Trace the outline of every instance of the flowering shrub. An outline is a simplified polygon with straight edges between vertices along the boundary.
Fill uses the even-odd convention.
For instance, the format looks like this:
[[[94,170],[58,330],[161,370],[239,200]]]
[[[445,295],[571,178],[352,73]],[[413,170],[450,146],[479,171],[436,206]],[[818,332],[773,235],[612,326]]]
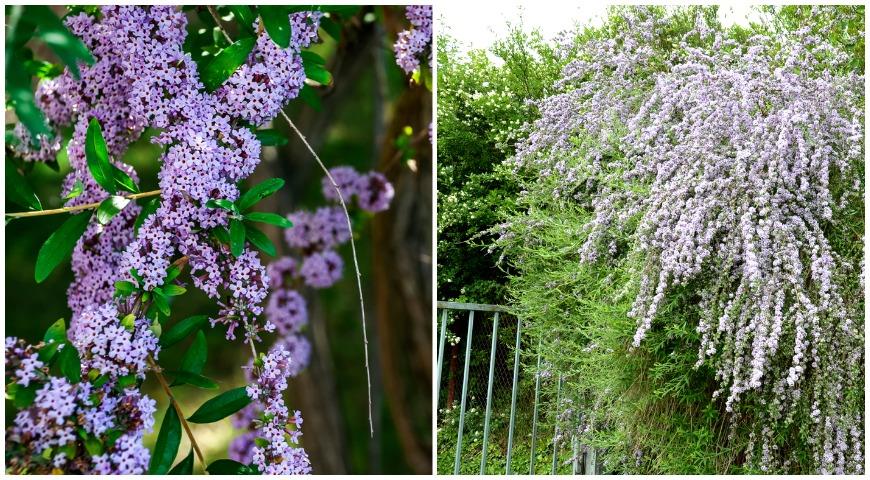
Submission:
[[[76,9],[61,22],[42,6],[15,16],[13,46],[24,45],[35,27],[38,35],[54,32],[65,40],[58,54],[67,67],[42,76],[32,100],[14,89],[10,97],[21,121],[6,139],[21,162],[51,162],[61,147],[61,128],[73,131],[65,150],[71,169],[63,183],[64,209],[45,212],[14,164],[7,160],[7,185],[14,181],[13,200],[36,211],[12,216],[69,212],[73,214],[43,245],[36,262],[36,280],[41,283],[70,253],[73,280],[68,289],[69,323],[59,319],[36,345],[13,337],[6,340],[6,391],[18,412],[6,431],[7,467],[11,473],[153,474],[192,473],[195,455],[208,473],[301,474],[312,470],[299,440],[303,420],[300,411],[291,411],[283,399],[288,380],[306,366],[311,348],[301,331],[307,321],[305,298],[296,290],[300,282],[323,289],[340,279],[343,261],[333,248],[351,239],[350,220],[343,208],[330,205],[307,217],[253,211],[259,201],[283,188],[283,179],[269,179],[245,190],[241,185],[260,162],[261,147],[274,140],[275,131],[261,128],[312,85],[330,83],[323,59],[306,49],[318,40],[319,22],[339,18],[345,10],[228,6],[241,37],[232,42],[212,7],[200,9],[212,15],[223,38],[204,48],[188,35],[185,11],[171,6],[105,6]],[[186,384],[208,390],[219,386],[201,373],[206,360],[205,325],[224,327],[227,340],[241,340],[252,353],[245,371],[249,384],[217,394],[185,418],[169,387]],[[341,196],[373,214],[389,208],[393,186],[377,171],[360,175],[346,166]],[[234,442],[229,458],[205,463],[187,423],[212,423],[232,415],[235,426],[250,429]],[[155,132],[150,141],[161,147],[158,191],[140,192],[137,171],[120,160],[126,149],[147,130]],[[193,285],[218,305],[217,314],[190,317],[167,328],[175,300]],[[155,401],[140,391],[142,381],[153,372],[170,400],[152,452],[143,446],[143,436],[154,427]],[[270,224],[286,229],[289,246],[300,249],[300,268],[292,257],[282,258],[267,267],[262,264],[257,250],[275,256],[276,248],[256,224]],[[159,363],[160,352],[190,336],[195,337],[179,368],[171,370]],[[193,445],[189,456],[173,467],[183,429]],[[324,183],[324,196],[345,205],[332,183]],[[266,333],[279,334],[271,348],[259,353]],[[28,109],[36,105],[44,118]]]
[[[608,346],[581,359],[557,358],[608,377],[607,381],[576,380],[574,387],[604,409],[586,441],[614,447],[609,460],[618,469],[659,472],[675,467],[657,442],[696,417],[694,441],[708,442],[709,465],[696,461],[690,468],[776,472],[863,473],[864,430],[863,237],[864,78],[852,56],[854,42],[863,42],[863,9],[819,8],[788,29],[769,21],[751,30],[721,27],[713,10],[691,9],[670,13],[651,7],[616,11],[600,32],[578,40],[553,94],[537,103],[541,118],[528,123],[512,163],[524,189],[515,214],[496,229],[507,256],[520,273],[513,285],[519,315],[539,318],[545,344],[557,332],[578,351],[593,345]],[[552,322],[568,312],[579,329],[553,328]],[[844,22],[861,23],[850,38]]]

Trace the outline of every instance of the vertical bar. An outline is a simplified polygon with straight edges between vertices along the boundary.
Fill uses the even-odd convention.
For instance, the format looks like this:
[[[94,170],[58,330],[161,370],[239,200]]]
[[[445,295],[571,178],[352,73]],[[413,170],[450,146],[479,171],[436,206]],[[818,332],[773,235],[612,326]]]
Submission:
[[[578,474],[580,470],[579,465],[579,443],[577,440],[576,435],[572,433],[572,437],[571,441],[572,445],[572,475]]]
[[[595,449],[590,446],[587,446],[585,461],[585,475],[596,475],[596,453]]]
[[[552,463],[551,474],[555,474],[557,467],[557,461],[558,445],[557,438],[559,430],[559,421],[558,419],[559,415],[561,395],[562,383],[562,376],[560,373],[558,380],[555,425],[553,441],[553,450]]]
[[[466,405],[470,359],[472,340],[474,317],[474,310],[470,310],[469,315],[465,361],[463,379],[462,395],[458,435],[455,457],[454,474],[458,476],[460,469],[463,431],[464,425],[464,420]]]
[[[533,411],[533,419],[532,432],[531,447],[530,464],[529,475],[534,475],[536,438],[537,428],[538,408],[539,398],[541,379],[540,375],[541,357],[541,339],[539,339],[535,387],[535,395]]]
[[[485,470],[487,458],[492,402],[492,396],[497,340],[497,334],[499,323],[499,312],[495,312],[492,334],[491,350],[489,372],[487,394],[487,399],[483,442],[483,448],[480,472],[481,476],[485,474]]]
[[[512,397],[511,412],[509,428],[509,434],[506,459],[506,474],[511,475],[511,461],[514,431],[515,427],[515,421],[516,405],[518,386],[518,373],[520,354],[521,326],[521,320],[517,318],[517,327],[515,353],[515,358],[513,376]]]
[[[436,379],[437,385],[435,400],[436,412],[440,398],[441,376],[445,346],[446,330],[448,315],[448,309],[443,309],[442,314],[442,321],[439,338],[439,344]]]

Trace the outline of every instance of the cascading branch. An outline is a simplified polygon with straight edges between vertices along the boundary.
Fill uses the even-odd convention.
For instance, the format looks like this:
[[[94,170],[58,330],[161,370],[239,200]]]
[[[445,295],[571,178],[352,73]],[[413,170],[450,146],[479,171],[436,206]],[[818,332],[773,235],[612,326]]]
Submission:
[[[6,342],[6,380],[18,414],[6,433],[7,463],[14,473],[168,473],[180,442],[182,422],[172,405],[165,414],[153,455],[142,444],[143,434],[152,429],[155,402],[137,389],[147,372],[154,371],[162,379],[157,353],[192,334],[197,335],[179,371],[168,371],[178,384],[217,389],[216,383],[200,374],[205,361],[204,323],[226,325],[229,340],[239,326],[253,351],[261,333],[275,331],[276,323],[257,321],[268,293],[268,276],[252,245],[274,255],[274,247],[254,223],[268,223],[287,228],[292,224],[278,214],[249,211],[258,201],[283,187],[283,181],[272,179],[241,193],[238,186],[259,164],[262,132],[254,130],[274,117],[287,102],[299,95],[306,77],[301,51],[315,41],[322,13],[278,8],[253,21],[250,34],[218,51],[210,63],[198,64],[183,48],[187,36],[185,15],[173,6],[103,6],[67,16],[64,23],[94,56],[90,65],[72,63],[63,73],[40,83],[35,98],[52,130],[71,125],[74,134],[67,147],[71,170],[63,185],[68,208],[100,203],[95,215],[77,212],[46,242],[37,261],[37,281],[42,281],[74,247],[72,265],[74,278],[67,295],[72,314],[68,332],[62,320],[49,329],[44,342],[31,346],[11,337]],[[304,344],[294,349],[290,341],[254,358],[248,372],[251,385],[226,392],[206,402],[185,421],[205,424],[227,417],[257,399],[266,407],[250,419],[259,428],[251,466],[221,459],[208,465],[209,473],[309,473],[311,468],[303,449],[297,447],[301,415],[290,415],[282,399],[287,377],[302,368]],[[152,141],[166,148],[160,158],[159,191],[139,194],[135,170],[118,159],[147,128],[158,130]],[[215,299],[221,308],[214,317],[197,316],[179,322],[161,336],[161,325],[171,314],[169,298],[184,294],[187,282],[180,275],[187,268],[191,284]],[[40,145],[34,145],[28,129],[18,128],[14,150],[26,161],[47,161],[60,149],[59,135],[39,134]],[[160,195],[140,208],[127,194]],[[193,452],[171,472],[192,473]],[[256,18],[247,6],[232,7],[239,20]]]
[[[556,86],[560,93],[538,102],[541,118],[530,125],[513,161],[518,170],[531,173],[527,194],[547,194],[581,206],[591,215],[578,240],[581,262],[605,265],[628,258],[641,259],[632,286],[637,295],[629,315],[638,321],[632,347],[642,348],[648,331],[668,327],[657,322],[658,310],[688,288],[698,300],[698,365],[711,366],[720,387],[712,397],[724,396],[724,409],[735,427],[749,426],[746,464],[774,472],[803,462],[785,442],[809,444],[810,462],[820,473],[863,473],[864,393],[863,246],[864,76],[850,69],[848,55],[827,34],[831,25],[805,25],[793,31],[734,36],[698,15],[693,29],[676,38],[669,18],[653,9],[626,9],[618,32],[611,38],[586,40]],[[521,214],[503,227],[506,243],[527,222]]]

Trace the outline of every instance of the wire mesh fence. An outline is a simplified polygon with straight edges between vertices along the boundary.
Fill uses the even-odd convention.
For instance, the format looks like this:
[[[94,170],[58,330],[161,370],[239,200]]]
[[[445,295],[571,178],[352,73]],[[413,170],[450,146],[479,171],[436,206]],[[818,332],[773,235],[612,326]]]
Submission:
[[[438,442],[438,474],[538,474],[551,473],[568,474],[594,470],[594,457],[581,449],[574,437],[575,428],[579,423],[579,412],[571,407],[573,400],[561,391],[565,378],[541,364],[539,356],[535,362],[538,341],[524,333],[521,320],[510,315],[500,306],[439,302],[439,343],[437,372]]]

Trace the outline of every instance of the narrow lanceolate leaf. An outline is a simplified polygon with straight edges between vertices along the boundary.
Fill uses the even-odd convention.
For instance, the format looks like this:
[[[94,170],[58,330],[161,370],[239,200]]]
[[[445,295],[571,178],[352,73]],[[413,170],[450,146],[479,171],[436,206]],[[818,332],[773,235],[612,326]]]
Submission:
[[[167,409],[157,438],[149,467],[148,474],[167,474],[177,453],[181,438],[181,426],[179,418],[174,408],[170,405]]]
[[[234,203],[226,199],[213,199],[206,202],[206,207],[211,208],[220,208],[224,209],[228,211],[234,211]]]
[[[256,185],[246,192],[237,200],[236,204],[240,211],[244,211],[251,207],[264,198],[271,195],[281,189],[284,185],[284,180],[279,178],[270,178]]]
[[[194,462],[193,449],[191,448],[188,455],[181,461],[172,468],[168,473],[170,475],[193,475],[193,470]]]
[[[38,135],[45,135],[50,138],[54,135],[47,124],[43,113],[36,104],[31,82],[31,78],[24,69],[17,66],[25,61],[20,49],[16,50],[11,55],[7,47],[6,91],[7,97],[7,104],[14,108],[17,118],[27,129],[31,136],[31,143],[36,147],[40,146]],[[9,67],[10,58],[15,67]]]
[[[62,318],[60,318],[49,327],[45,332],[43,340],[47,343],[58,342],[56,343],[62,342],[66,340],[66,329],[65,320]]]
[[[175,324],[165,333],[161,337],[159,342],[162,348],[166,348],[180,341],[193,332],[198,330],[204,326],[208,320],[208,316],[204,315],[197,315],[185,319]]]
[[[207,360],[207,344],[205,336],[202,330],[198,330],[191,345],[185,353],[182,359],[181,370],[185,372],[189,372],[195,374],[200,374]]]
[[[33,191],[25,177],[20,174],[14,165],[10,158],[6,158],[5,173],[6,176],[5,185],[8,199],[23,207],[33,210],[43,210],[39,199]]]
[[[206,88],[209,92],[216,90],[221,84],[233,74],[238,67],[244,63],[253,49],[255,42],[254,37],[247,37],[238,40],[215,55],[213,59],[203,66],[201,73],[202,80]]]
[[[116,193],[116,186],[113,168],[109,160],[107,147],[103,136],[101,132],[101,126],[96,118],[92,118],[87,129],[85,149],[87,164],[92,176],[101,187],[111,194]]]
[[[162,293],[160,289],[156,288],[153,291],[153,304],[163,315],[168,316],[171,314],[171,310],[168,301],[167,297]]]
[[[170,386],[177,386],[186,384],[189,385],[204,389],[215,389],[219,388],[218,383],[211,379],[200,374],[182,371],[168,370],[165,372],[175,378]]]
[[[136,287],[132,282],[126,281],[116,281],[114,285],[115,289],[114,296],[119,297],[130,296],[128,295],[132,294]]]
[[[316,82],[322,85],[329,85],[332,81],[332,77],[330,72],[323,67],[325,66],[314,63],[309,63],[307,64],[303,64],[303,69],[307,78]]]
[[[303,61],[303,63],[307,63],[316,65],[320,65],[322,66],[326,64],[326,60],[321,56],[314,52],[306,50],[300,52],[300,55]]]
[[[206,469],[207,472],[212,475],[240,475],[257,474],[256,470],[248,466],[230,459],[220,459],[211,463]]]
[[[84,186],[81,180],[77,179],[74,184],[74,185],[70,191],[67,195],[62,198],[65,200],[69,200],[77,197],[81,195],[84,190]]]
[[[293,225],[291,221],[285,217],[277,214],[265,212],[253,212],[245,215],[245,219],[250,221],[269,224],[276,225],[282,228],[289,228]]]
[[[253,33],[253,25],[257,16],[250,7],[245,5],[230,5],[226,7],[232,12],[242,31],[249,33]]]
[[[115,216],[129,204],[131,200],[125,197],[115,195],[108,198],[101,203],[96,212],[96,217],[98,222],[103,225],[107,225],[111,220]]]
[[[257,138],[263,146],[282,146],[288,144],[288,139],[275,129],[262,129],[254,132]]]
[[[75,347],[70,343],[66,341],[58,356],[58,360],[61,373],[72,383],[78,383],[81,379],[81,361],[79,353]]]
[[[188,420],[194,423],[210,423],[218,421],[240,410],[250,403],[250,399],[247,394],[245,387],[239,387],[223,393],[209,400],[199,407]]]
[[[163,285],[162,289],[163,293],[167,296],[178,296],[183,294],[186,292],[186,288],[178,285],[173,284]]]
[[[124,171],[117,167],[113,165],[113,175],[115,183],[118,187],[122,189],[131,193],[138,193],[139,191],[138,187],[129,175]]]
[[[91,215],[90,213],[74,214],[68,219],[46,241],[41,248],[38,254],[35,269],[35,279],[38,284],[44,281],[48,276],[66,257],[70,255],[78,240],[86,230]]]
[[[244,250],[245,240],[245,232],[244,225],[239,220],[233,219],[230,222],[230,246],[232,254],[236,257],[241,256]]]
[[[40,5],[26,6],[24,19],[37,25],[36,34],[67,66],[75,78],[79,78],[78,62],[93,64],[94,59],[83,42],[69,31],[61,20],[48,6]]]
[[[253,245],[269,255],[274,257],[276,254],[276,248],[269,238],[262,232],[256,228],[249,225],[245,224],[246,239]]]
[[[266,31],[271,39],[281,48],[288,48],[290,43],[291,35],[291,29],[288,10],[284,6],[266,5],[262,5],[258,7],[262,21]]]

